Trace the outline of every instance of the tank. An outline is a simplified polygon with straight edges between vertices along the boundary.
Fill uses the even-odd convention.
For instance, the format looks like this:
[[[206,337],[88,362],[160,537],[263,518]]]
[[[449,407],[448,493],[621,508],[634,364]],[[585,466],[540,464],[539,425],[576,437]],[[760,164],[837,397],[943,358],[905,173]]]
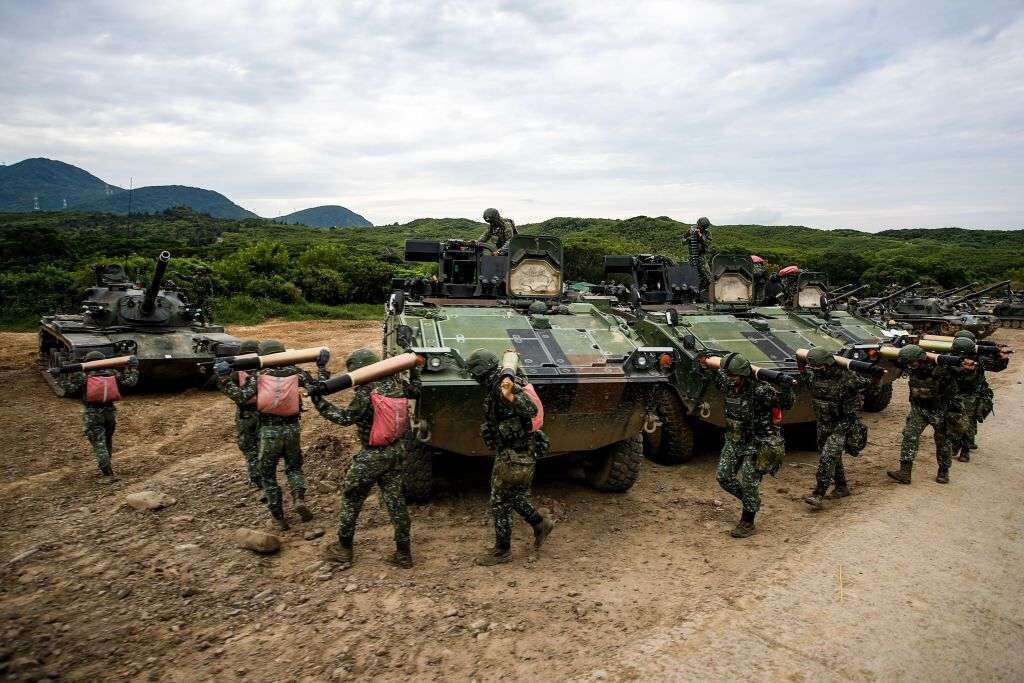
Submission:
[[[800,372],[796,349],[822,347],[852,359],[881,363],[878,350],[882,342],[882,330],[869,321],[858,319],[828,322],[809,311],[788,311],[777,305],[763,305],[772,295],[763,271],[744,254],[718,254],[711,261],[712,284],[706,301],[696,301],[692,291],[683,285],[699,281],[691,264],[676,264],[666,257],[657,257],[666,283],[678,283],[675,288],[669,286],[670,295],[658,295],[666,288],[655,286],[654,260],[648,255],[605,257],[606,271],[614,277],[625,275],[628,282],[605,286],[589,296],[600,300],[609,293],[619,295],[618,308],[612,307],[648,345],[675,349],[676,363],[670,384],[659,388],[656,400],[657,428],[645,433],[645,455],[662,464],[682,463],[693,456],[695,436],[702,424],[718,428],[725,427],[723,399],[705,374],[696,370],[697,357],[705,352],[742,353],[754,365],[782,376],[794,376]],[[805,385],[797,385],[795,406],[783,414],[783,425],[811,424],[815,420],[810,394]],[[866,410],[883,410],[892,396],[891,381],[895,374],[890,372],[865,398]],[[823,289],[815,290],[815,303],[819,303]],[[805,298],[813,293],[810,280]]]
[[[1001,326],[1009,328],[1024,328],[1024,293],[1016,292],[1010,295],[1008,299],[995,304],[992,309],[992,314],[997,317]]]
[[[180,292],[162,287],[171,254],[165,250],[158,256],[153,278],[145,289],[129,279],[120,266],[97,266],[95,284],[86,293],[79,313],[46,315],[41,319],[39,331],[39,360],[46,369],[82,360],[89,351],[98,350],[110,356],[133,354],[139,358],[140,386],[179,385],[204,385],[211,377],[205,369],[219,355],[231,355],[237,351],[239,340],[225,333],[223,327],[200,323],[200,311],[190,305]],[[64,396],[64,389],[44,370],[43,375],[57,395]]]
[[[494,253],[484,244],[460,240],[408,240],[405,245],[406,261],[437,263],[437,276],[396,280],[386,308],[383,348],[386,357],[412,350],[423,357],[422,388],[411,417],[417,447],[409,455],[405,481],[407,495],[414,500],[429,497],[433,457],[444,451],[477,458],[493,456],[480,437],[484,391],[466,372],[465,361],[476,348],[487,348],[500,358],[509,348],[518,352],[523,372],[536,389],[545,407],[544,431],[550,439],[550,456],[565,456],[579,461],[590,484],[602,491],[626,491],[636,480],[642,455],[642,429],[654,427],[653,401],[658,388],[667,385],[674,365],[674,350],[647,345],[623,320],[590,302],[563,294],[561,243],[556,237],[517,235],[503,252]]]
[[[988,315],[978,311],[972,301],[993,290],[1008,286],[1009,280],[966,294],[951,296],[906,296],[914,285],[870,303],[869,308],[886,321],[890,321],[919,333],[951,335],[960,330],[969,330],[979,338],[984,338],[992,334],[999,326],[999,319],[994,315]]]

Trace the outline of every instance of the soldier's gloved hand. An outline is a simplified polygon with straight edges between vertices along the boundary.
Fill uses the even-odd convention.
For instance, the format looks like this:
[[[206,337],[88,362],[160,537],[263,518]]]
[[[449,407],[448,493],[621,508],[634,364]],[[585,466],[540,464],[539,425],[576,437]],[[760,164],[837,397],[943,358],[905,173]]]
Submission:
[[[139,365],[139,360],[137,356],[131,355],[127,363],[127,367],[132,370],[138,369]]]
[[[232,368],[229,362],[224,361],[220,361],[214,364],[214,369],[215,374],[219,377],[225,377],[231,373]]]
[[[325,368],[330,360],[330,351],[326,348],[322,348],[319,353],[316,360],[316,365],[320,368]]]

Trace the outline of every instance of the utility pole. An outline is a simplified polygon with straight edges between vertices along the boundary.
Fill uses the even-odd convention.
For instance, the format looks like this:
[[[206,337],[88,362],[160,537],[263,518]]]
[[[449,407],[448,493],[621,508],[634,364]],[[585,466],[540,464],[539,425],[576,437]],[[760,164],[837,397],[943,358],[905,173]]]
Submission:
[[[40,211],[39,201],[38,194],[34,195],[34,202],[33,211]]]
[[[132,210],[132,204],[133,182],[133,177],[130,177],[129,189],[128,198],[128,209],[127,213],[130,217]]]

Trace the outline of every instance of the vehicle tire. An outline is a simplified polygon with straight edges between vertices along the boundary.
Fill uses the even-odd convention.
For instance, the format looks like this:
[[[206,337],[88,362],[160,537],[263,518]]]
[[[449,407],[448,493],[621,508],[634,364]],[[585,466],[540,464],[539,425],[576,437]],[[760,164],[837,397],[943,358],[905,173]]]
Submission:
[[[641,435],[636,436],[595,451],[587,460],[585,467],[586,479],[594,489],[604,492],[624,492],[631,488],[638,478],[641,462],[643,458],[643,441]]]
[[[685,408],[676,396],[667,391],[660,391],[656,397],[655,410],[661,422],[661,427],[651,434],[643,433],[644,456],[653,462],[664,465],[677,465],[689,461],[694,456],[694,430]]]
[[[408,502],[421,503],[429,501],[432,495],[433,483],[433,460],[435,449],[421,443],[416,442],[408,448],[403,469],[403,491]]]
[[[891,383],[876,387],[870,388],[864,392],[863,410],[866,412],[881,412],[888,406],[891,401],[893,393],[893,388]]]

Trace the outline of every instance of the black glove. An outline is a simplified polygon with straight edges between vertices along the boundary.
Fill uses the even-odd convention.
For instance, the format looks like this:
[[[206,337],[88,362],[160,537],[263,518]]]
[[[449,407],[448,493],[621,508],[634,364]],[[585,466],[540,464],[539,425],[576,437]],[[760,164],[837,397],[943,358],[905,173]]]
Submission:
[[[214,370],[215,374],[219,377],[224,377],[230,374],[232,370],[231,364],[225,361],[218,361],[214,366]]]
[[[139,360],[137,356],[133,355],[128,358],[127,367],[132,370],[138,369],[139,365]]]
[[[316,360],[316,365],[320,368],[326,367],[330,359],[330,351],[326,348],[322,348],[319,353]]]

